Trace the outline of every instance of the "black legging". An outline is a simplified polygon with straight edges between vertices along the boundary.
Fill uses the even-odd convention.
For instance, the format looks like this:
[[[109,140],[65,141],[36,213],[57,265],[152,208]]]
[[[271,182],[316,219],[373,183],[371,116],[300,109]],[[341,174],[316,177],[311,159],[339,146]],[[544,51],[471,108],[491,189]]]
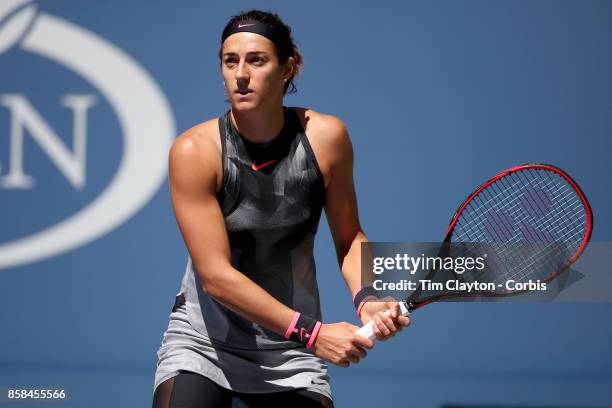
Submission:
[[[181,371],[178,375],[163,382],[155,390],[153,402],[153,408],[223,408],[232,406],[232,398],[238,399],[245,407],[275,407],[287,404],[293,408],[322,408],[332,408],[333,404],[330,399],[315,392],[303,390],[288,391],[260,394],[239,393],[223,388],[207,378],[201,375],[187,371]]]

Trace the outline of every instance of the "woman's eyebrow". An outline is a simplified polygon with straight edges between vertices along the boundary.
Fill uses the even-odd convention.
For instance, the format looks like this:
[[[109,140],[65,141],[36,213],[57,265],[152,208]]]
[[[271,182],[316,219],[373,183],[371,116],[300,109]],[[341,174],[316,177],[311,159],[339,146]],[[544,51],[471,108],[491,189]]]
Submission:
[[[262,55],[267,55],[267,53],[263,51],[252,51],[247,53],[247,56]],[[233,52],[226,52],[228,53],[223,53],[223,56],[234,56],[238,55],[237,53]]]

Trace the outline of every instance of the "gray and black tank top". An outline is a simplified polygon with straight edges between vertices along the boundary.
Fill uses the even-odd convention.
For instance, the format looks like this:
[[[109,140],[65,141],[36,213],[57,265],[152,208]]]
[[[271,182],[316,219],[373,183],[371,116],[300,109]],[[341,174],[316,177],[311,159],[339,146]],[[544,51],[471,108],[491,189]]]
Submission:
[[[272,142],[265,144],[252,144],[238,132],[231,120],[229,111],[219,119],[222,148],[223,182],[218,194],[218,200],[224,217],[230,244],[232,265],[285,305],[320,320],[321,316],[313,250],[315,237],[325,199],[325,190],[323,178],[308,140],[296,114],[291,108],[283,107],[285,121],[282,131]],[[236,314],[206,294],[189,258],[180,293],[184,296],[190,322],[195,329],[220,345],[241,348],[291,348],[299,345]]]

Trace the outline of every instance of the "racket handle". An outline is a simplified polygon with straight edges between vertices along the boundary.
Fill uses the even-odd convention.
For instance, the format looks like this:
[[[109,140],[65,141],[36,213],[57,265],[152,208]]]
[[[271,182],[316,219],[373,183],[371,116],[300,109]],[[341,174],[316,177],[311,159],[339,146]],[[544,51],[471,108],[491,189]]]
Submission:
[[[359,329],[355,333],[371,340],[375,340],[375,337],[373,329],[374,325],[374,321],[372,320],[366,324]],[[399,302],[400,308],[400,316],[406,316],[410,315],[410,313],[405,303],[406,302]],[[386,309],[385,314],[389,315],[391,311]]]

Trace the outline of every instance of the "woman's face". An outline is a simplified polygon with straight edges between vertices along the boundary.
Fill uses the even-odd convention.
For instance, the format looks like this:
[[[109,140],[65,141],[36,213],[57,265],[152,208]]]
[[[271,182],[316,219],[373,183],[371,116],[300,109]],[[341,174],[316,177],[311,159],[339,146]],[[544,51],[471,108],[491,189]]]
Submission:
[[[240,32],[231,35],[223,42],[221,67],[226,91],[233,108],[239,110],[248,110],[260,107],[282,104],[285,78],[289,78],[291,74],[291,63],[293,58],[286,64],[280,65],[276,53],[275,46],[270,40],[256,33]]]

